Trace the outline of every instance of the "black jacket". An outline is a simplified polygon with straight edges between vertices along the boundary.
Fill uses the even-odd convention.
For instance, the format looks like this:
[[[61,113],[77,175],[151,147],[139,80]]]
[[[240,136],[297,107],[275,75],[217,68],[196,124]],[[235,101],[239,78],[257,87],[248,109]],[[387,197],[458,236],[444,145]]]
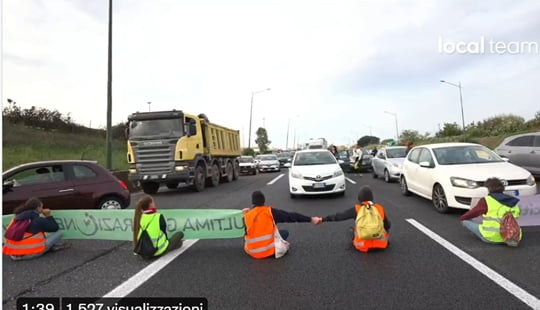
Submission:
[[[55,232],[59,230],[59,227],[53,216],[45,217],[40,217],[40,214],[34,210],[27,210],[15,216],[15,220],[20,220],[31,219],[31,223],[26,232],[30,233],[35,234],[39,232]]]
[[[351,208],[346,210],[332,215],[329,215],[323,218],[323,222],[328,221],[341,221],[349,219],[355,219],[357,215],[356,209],[357,208],[353,207]],[[388,232],[391,226],[391,223],[385,211],[385,217],[383,221],[384,227]]]

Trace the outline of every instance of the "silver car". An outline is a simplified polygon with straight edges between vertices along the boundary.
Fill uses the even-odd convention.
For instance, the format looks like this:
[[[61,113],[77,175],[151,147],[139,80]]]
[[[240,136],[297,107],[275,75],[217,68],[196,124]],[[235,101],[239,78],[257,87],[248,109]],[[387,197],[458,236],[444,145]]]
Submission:
[[[502,157],[508,158],[510,162],[527,170],[536,175],[540,175],[540,132],[532,132],[534,133],[529,133],[511,136],[506,138],[495,150],[498,155]]]
[[[394,146],[380,149],[372,159],[371,161],[373,173],[373,177],[375,178],[384,176],[384,181],[389,182],[399,179],[403,162],[406,156],[406,147],[402,146]]]
[[[256,163],[257,161],[259,172],[272,171],[280,171],[280,163],[277,156],[273,154],[265,154],[261,155],[257,155],[255,158]]]

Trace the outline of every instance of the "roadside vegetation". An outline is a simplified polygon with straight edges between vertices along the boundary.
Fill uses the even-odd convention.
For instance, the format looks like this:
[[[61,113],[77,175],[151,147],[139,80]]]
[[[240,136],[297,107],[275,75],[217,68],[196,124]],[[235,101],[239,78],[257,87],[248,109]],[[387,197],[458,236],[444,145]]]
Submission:
[[[105,150],[106,140],[106,129],[92,129],[73,123],[69,116],[64,116],[57,111],[51,111],[44,109],[38,109],[34,107],[30,109],[21,109],[13,103],[3,109],[2,128],[3,132],[2,167],[4,171],[12,167],[29,162],[46,160],[75,159],[95,160],[106,167],[106,154]],[[123,136],[124,124],[113,126],[112,170],[128,170],[126,159],[126,142]]]

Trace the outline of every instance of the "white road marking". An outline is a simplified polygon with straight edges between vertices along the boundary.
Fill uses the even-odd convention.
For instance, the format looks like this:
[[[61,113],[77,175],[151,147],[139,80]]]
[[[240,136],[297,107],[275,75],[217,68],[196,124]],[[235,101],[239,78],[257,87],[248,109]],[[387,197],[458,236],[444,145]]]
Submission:
[[[353,180],[347,177],[345,177],[346,180],[353,184],[355,184],[357,183]]]
[[[413,219],[406,219],[409,223],[451,252],[480,272],[501,287],[529,306],[534,309],[540,309],[540,300],[512,282],[477,260],[476,259],[446,240],[437,234]]]
[[[196,243],[199,239],[194,239],[190,240],[185,240],[181,248],[170,252],[159,258],[155,261],[114,289],[105,295],[103,298],[114,297],[118,297],[122,298],[128,295],[146,281],[153,276],[177,257],[186,251],[190,247]]]
[[[271,185],[273,184],[278,180],[284,176],[284,174],[281,174],[275,178],[269,182],[268,181],[267,185]]]

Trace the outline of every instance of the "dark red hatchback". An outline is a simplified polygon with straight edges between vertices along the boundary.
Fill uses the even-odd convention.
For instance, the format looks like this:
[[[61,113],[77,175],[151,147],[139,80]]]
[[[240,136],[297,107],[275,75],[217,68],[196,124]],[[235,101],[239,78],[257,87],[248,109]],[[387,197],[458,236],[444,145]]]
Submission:
[[[76,160],[57,160],[28,163],[9,169],[3,173],[3,204],[2,215],[11,214],[15,207],[23,203],[30,197],[39,197],[43,202],[45,207],[53,210],[70,209],[119,209],[128,207],[130,203],[130,193],[125,183],[117,178],[109,171],[94,161]]]

